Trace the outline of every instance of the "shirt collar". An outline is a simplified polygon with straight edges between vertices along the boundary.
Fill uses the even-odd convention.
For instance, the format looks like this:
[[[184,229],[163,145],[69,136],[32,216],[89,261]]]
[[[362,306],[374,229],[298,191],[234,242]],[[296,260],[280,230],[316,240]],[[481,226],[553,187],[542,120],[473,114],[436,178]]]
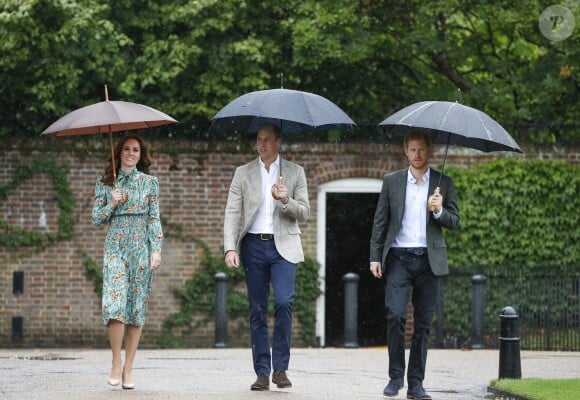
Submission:
[[[408,168],[407,181],[407,182],[412,184],[416,184],[416,180],[412,173],[411,174],[410,168]],[[429,183],[430,167],[428,167],[425,173],[422,178],[423,182]]]
[[[280,158],[278,154],[277,157],[275,161],[270,164],[270,168],[277,168],[279,163],[279,160]],[[260,165],[260,167],[265,169],[265,164],[262,160],[261,157],[258,157]]]
[[[130,172],[127,172],[121,169],[119,169],[117,179],[120,180],[124,180],[130,178],[131,178],[136,175],[137,171],[138,171],[137,168],[133,168]]]

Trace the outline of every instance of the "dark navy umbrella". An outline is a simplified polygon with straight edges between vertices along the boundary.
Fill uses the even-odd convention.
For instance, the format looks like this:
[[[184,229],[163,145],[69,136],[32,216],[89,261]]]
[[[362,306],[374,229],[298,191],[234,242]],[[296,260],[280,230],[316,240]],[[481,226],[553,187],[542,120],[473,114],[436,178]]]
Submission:
[[[413,130],[424,130],[432,135],[433,143],[456,145],[486,152],[497,151],[503,151],[522,152],[519,146],[506,130],[497,122],[484,112],[455,102],[439,101],[423,101],[408,106],[395,113],[384,120],[378,125],[385,127],[388,131],[406,133]]]
[[[508,151],[522,153],[519,146],[511,136],[498,122],[482,111],[455,102],[441,101],[424,101],[410,105],[391,115],[379,124],[391,132],[405,133],[416,130],[422,130],[431,134],[433,143],[447,144],[442,170],[443,171],[449,145],[456,145],[486,152],[497,151]]]
[[[320,130],[341,129],[349,129],[357,124],[342,110],[331,101],[321,96],[312,93],[287,89],[271,89],[247,93],[233,100],[219,111],[212,119],[212,124],[210,129],[215,130],[239,131],[249,133],[256,133],[262,124],[269,123],[277,125],[283,133],[294,134]]]
[[[223,130],[256,133],[263,124],[273,124],[278,126],[283,133],[297,134],[320,130],[341,129],[349,129],[356,125],[352,119],[334,103],[323,97],[312,93],[280,88],[250,92],[235,99],[220,110],[213,118],[210,130]],[[276,185],[272,185],[272,196],[278,200]],[[280,164],[280,173],[279,184],[284,183]]]

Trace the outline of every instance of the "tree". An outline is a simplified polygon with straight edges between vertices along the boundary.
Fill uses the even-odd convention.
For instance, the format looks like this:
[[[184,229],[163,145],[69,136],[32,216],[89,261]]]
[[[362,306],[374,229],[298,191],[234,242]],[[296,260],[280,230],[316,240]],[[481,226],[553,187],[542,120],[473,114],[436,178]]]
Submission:
[[[578,66],[578,35],[552,44],[538,30],[538,16],[549,3],[538,0],[507,2],[442,0],[435,3],[416,0],[290,0],[282,4],[257,0],[83,1],[48,0],[26,1],[6,0],[0,9],[0,32],[3,37],[0,67],[4,79],[0,85],[1,135],[35,135],[65,112],[102,99],[102,85],[108,82],[112,99],[146,103],[171,114],[181,122],[171,129],[181,129],[186,136],[206,137],[210,118],[229,101],[249,91],[281,87],[314,92],[333,100],[359,123],[358,137],[381,136],[377,125],[384,117],[409,104],[426,99],[459,101],[487,112],[510,131],[516,139],[548,143],[577,141]],[[580,12],[572,2],[566,4],[573,13]]]
[[[54,118],[97,99],[103,100],[103,84],[122,75],[127,67],[123,58],[117,56],[132,40],[117,30],[108,18],[108,7],[97,1],[87,0],[79,3],[66,1],[50,0],[30,1],[6,0],[0,14],[0,34],[3,39],[1,45],[0,70],[2,74],[2,82],[0,86],[2,134],[21,135],[38,135]]]

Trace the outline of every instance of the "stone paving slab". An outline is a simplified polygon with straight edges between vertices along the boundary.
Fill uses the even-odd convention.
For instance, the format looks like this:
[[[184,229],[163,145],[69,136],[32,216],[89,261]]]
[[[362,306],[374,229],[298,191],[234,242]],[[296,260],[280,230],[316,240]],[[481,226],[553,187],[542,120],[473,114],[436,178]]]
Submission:
[[[269,392],[253,392],[248,389],[255,378],[251,366],[251,354],[249,349],[213,349],[139,350],[135,364],[134,377],[136,384],[136,390],[124,390],[119,387],[111,387],[106,382],[110,364],[110,351],[101,349],[0,349],[0,400],[62,400],[141,399],[148,400],[185,399],[320,400],[383,399],[382,390],[387,381],[387,366],[386,347],[352,349],[330,348],[308,349],[293,349],[289,375],[294,387],[281,390],[272,385]],[[491,380],[498,377],[499,350],[475,350],[469,351],[431,349],[429,354],[425,387],[435,400],[464,399],[484,399],[488,394],[486,389]],[[580,352],[521,352],[522,377],[559,378],[580,378]],[[406,389],[393,399],[406,399]]]

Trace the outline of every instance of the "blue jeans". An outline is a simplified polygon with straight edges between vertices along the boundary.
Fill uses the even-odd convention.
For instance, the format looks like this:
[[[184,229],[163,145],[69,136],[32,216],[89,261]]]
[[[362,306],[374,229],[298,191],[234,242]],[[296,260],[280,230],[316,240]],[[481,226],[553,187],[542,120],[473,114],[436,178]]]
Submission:
[[[281,257],[275,247],[274,240],[261,240],[260,237],[249,234],[244,237],[241,246],[241,258],[245,273],[250,311],[250,323],[253,363],[256,374],[270,376],[271,369],[284,371],[288,369],[290,354],[292,327],[292,312],[295,289],[296,264],[290,262]],[[274,325],[272,343],[272,353],[270,353],[270,345],[268,325],[268,308],[270,289],[270,282],[274,293]]]

